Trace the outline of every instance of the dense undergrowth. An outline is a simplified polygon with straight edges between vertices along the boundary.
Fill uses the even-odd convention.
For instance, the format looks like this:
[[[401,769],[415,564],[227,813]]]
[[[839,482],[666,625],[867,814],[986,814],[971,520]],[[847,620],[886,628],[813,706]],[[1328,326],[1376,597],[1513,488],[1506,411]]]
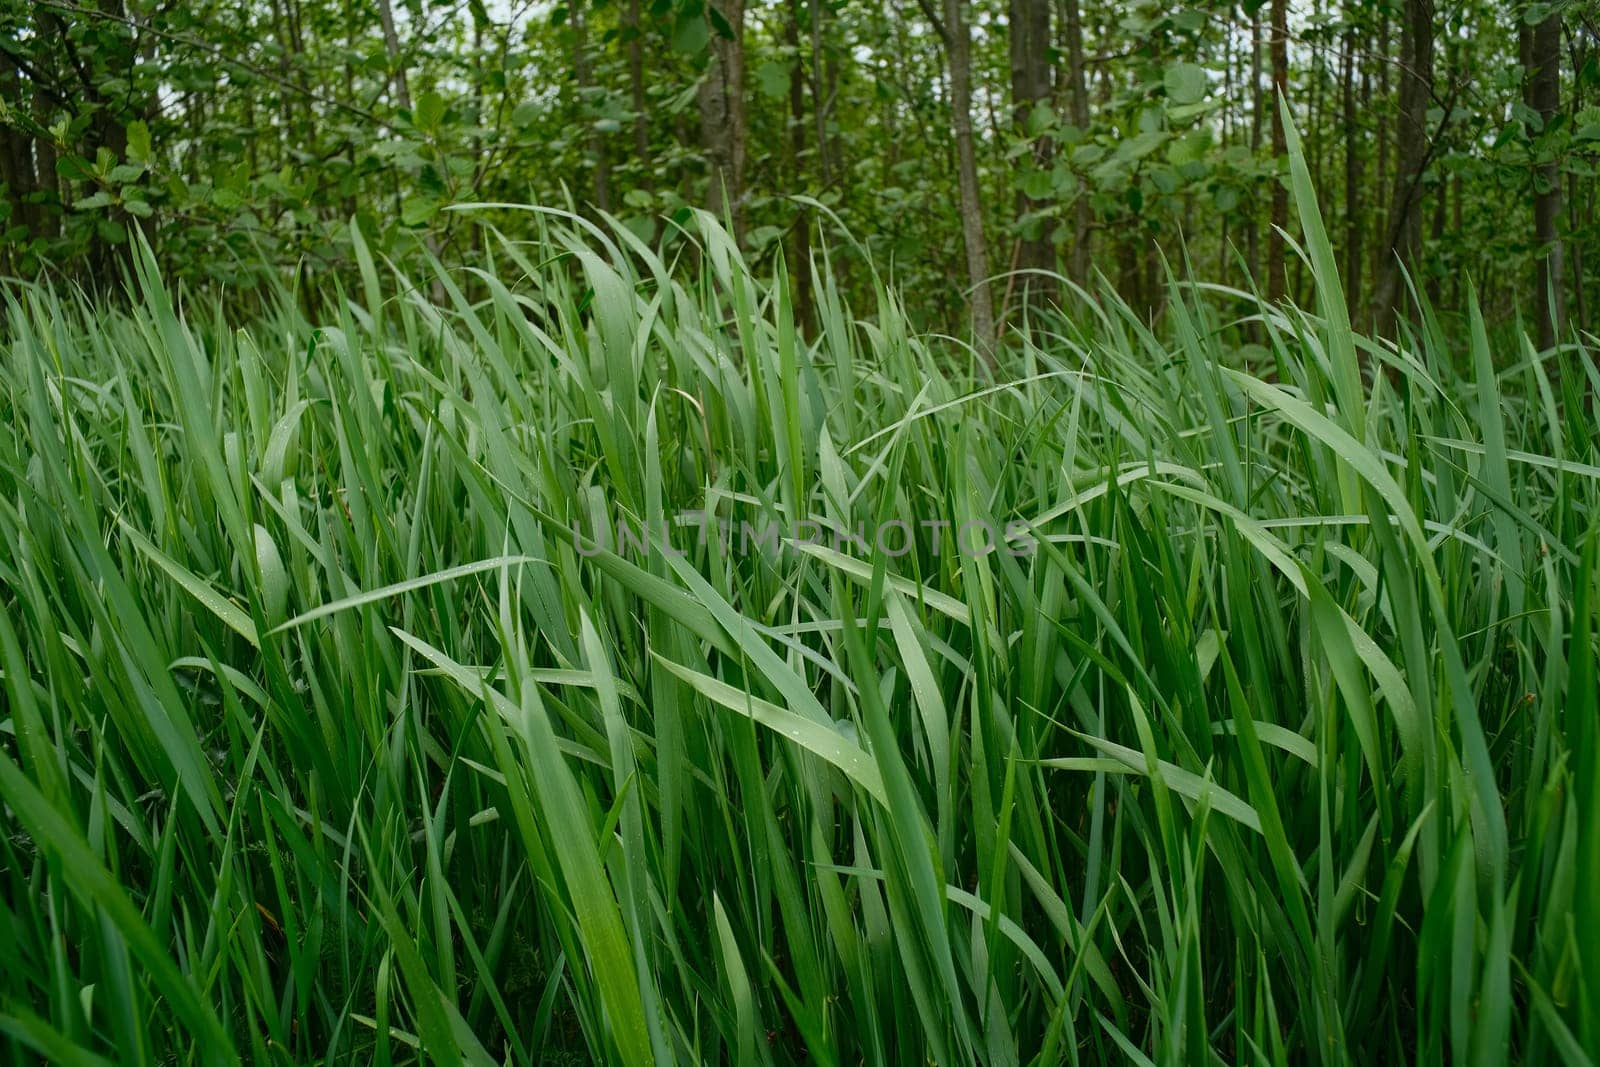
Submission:
[[[735,1062],[1584,1062],[1600,1044],[1600,783],[1596,767],[1596,625],[1600,460],[1590,353],[1489,342],[1477,317],[1454,345],[1428,320],[1396,347],[1351,332],[1313,207],[1303,205],[1321,306],[1235,313],[1247,296],[1176,284],[1154,330],[1107,292],[1013,340],[992,381],[957,343],[910,333],[894,293],[852,312],[820,273],[819,330],[803,338],[778,283],[752,276],[720,229],[701,219],[696,262],[664,263],[623,233],[549,216],[538,242],[492,242],[477,270],[407,278],[365,257],[359,282],[315,320],[286,307],[241,324],[173,296],[146,265],[122,311],[19,285],[6,289],[0,408],[0,662],[4,672],[0,1053],[7,1062],[416,1062]],[[898,522],[887,550],[844,536]],[[987,553],[962,527],[1012,533]],[[766,524],[807,545],[741,536]],[[724,537],[687,511],[730,521]]]

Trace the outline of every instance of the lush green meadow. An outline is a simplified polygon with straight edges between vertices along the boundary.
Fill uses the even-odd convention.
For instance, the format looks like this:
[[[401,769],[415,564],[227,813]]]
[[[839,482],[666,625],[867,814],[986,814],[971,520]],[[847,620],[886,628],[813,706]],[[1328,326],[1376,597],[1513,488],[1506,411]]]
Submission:
[[[0,799],[0,1056],[8,1063],[613,1062],[1040,1063],[1591,1062],[1600,1043],[1600,790],[1596,750],[1600,375],[1577,343],[1547,353],[1465,311],[1381,344],[1353,332],[1313,207],[1305,243],[1319,301],[1303,311],[1176,280],[1154,327],[1108,292],[1078,298],[985,361],[953,338],[917,334],[892,286],[848,308],[819,260],[816,336],[798,330],[781,278],[755,271],[703,214],[670,259],[615,230],[545,214],[532,241],[488,240],[472,267],[427,273],[361,253],[359,276],[245,317],[168,288],[144,258],[124,306],[13,284],[0,331]],[[809,545],[697,536],[689,512],[830,533]],[[899,520],[912,528],[913,550],[892,555],[832,534]],[[957,531],[1022,523],[1010,550],[976,551]],[[646,548],[577,538],[622,523],[654,531]]]

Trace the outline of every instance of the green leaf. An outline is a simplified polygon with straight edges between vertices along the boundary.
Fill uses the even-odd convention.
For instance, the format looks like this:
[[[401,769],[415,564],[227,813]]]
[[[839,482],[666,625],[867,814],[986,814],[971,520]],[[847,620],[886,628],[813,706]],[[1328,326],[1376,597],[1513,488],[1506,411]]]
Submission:
[[[1172,122],[1182,123],[1217,110],[1224,106],[1227,101],[1217,98],[1210,98],[1190,104],[1172,105],[1167,108],[1167,116]]]
[[[702,14],[685,12],[678,15],[671,34],[672,47],[683,54],[696,55],[704,51],[709,41],[710,29],[707,20]]]
[[[1142,159],[1166,143],[1171,136],[1168,131],[1158,129],[1144,132],[1122,141],[1117,150],[1117,156],[1122,159],[1132,161]]]
[[[127,145],[127,156],[130,160],[141,164],[150,162],[151,156],[151,136],[146,122],[135,120],[128,124],[126,129]]]
[[[790,64],[774,61],[767,61],[758,66],[754,72],[758,90],[767,98],[775,100],[783,98],[788,92],[790,81]]]
[[[1041,200],[1051,195],[1055,190],[1054,172],[1036,169],[1030,169],[1024,173],[1020,186],[1023,192],[1028,198],[1035,200]]]
[[[875,799],[887,805],[887,797],[880,771],[870,756],[840,731],[839,727],[822,724],[658,655],[655,660],[671,673],[720,706],[743,715],[765,726],[838,769]]]
[[[266,528],[258,523],[254,525],[257,570],[260,576],[262,585],[262,615],[270,622],[274,622],[283,616],[287,602],[289,587],[289,578],[272,535]]]
[[[1176,104],[1193,104],[1204,98],[1207,92],[1208,80],[1205,70],[1196,64],[1187,62],[1177,62],[1168,66],[1164,74],[1163,84],[1168,100]]]
[[[1039,101],[1029,112],[1026,122],[1026,131],[1030,137],[1037,137],[1044,133],[1053,126],[1055,119],[1055,112],[1047,102]]]
[[[211,584],[163,552],[140,532],[123,520],[119,520],[124,536],[218,619],[255,647],[259,644],[255,627],[248,613],[218,592]]]
[[[409,227],[418,227],[432,219],[439,210],[441,205],[437,200],[426,197],[410,197],[402,204],[401,220],[403,224]]]
[[[56,165],[56,172],[59,177],[72,181],[90,180],[94,173],[94,167],[89,161],[81,156],[69,153],[65,153],[57,158]]]
[[[1077,731],[1070,731],[1130,773],[1161,779],[1167,787],[1192,801],[1204,800],[1217,812],[1258,833],[1262,832],[1259,815],[1250,805],[1233,793],[1218,785],[1208,777],[1203,777],[1164,760],[1150,761],[1144,753],[1107,740]],[[1041,766],[1067,770],[1110,770],[1110,766],[1102,763],[1084,764],[1079,757],[1040,759]]]
[[[446,104],[442,96],[436,92],[430,90],[423,93],[417,98],[413,111],[413,123],[419,130],[430,132],[438,129],[446,113]]]
[[[451,567],[336,600],[304,612],[268,631],[269,635],[277,634],[344,611],[397,597],[405,593],[493,570],[500,570],[536,561],[530,556],[510,555],[487,559]]]

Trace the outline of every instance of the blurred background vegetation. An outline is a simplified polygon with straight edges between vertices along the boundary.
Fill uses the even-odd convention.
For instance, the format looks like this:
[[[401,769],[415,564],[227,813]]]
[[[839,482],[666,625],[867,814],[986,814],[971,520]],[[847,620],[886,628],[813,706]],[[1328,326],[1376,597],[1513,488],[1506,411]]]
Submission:
[[[447,205],[464,202],[569,203],[584,213],[613,212],[649,238],[692,205],[725,215],[757,262],[785,250],[801,322],[814,323],[810,254],[821,239],[838,254],[845,284],[867,285],[845,231],[918,296],[911,311],[928,326],[951,325],[969,309],[981,337],[1054,289],[1037,268],[1089,283],[1101,271],[1135,307],[1161,303],[1160,256],[1190,256],[1203,276],[1304,300],[1311,280],[1276,232],[1288,222],[1284,142],[1273,95],[1290,100],[1357,317],[1382,329],[1409,303],[1408,277],[1439,304],[1460,307],[1463,279],[1475,280],[1491,322],[1521,309],[1548,344],[1565,316],[1587,323],[1596,295],[1596,161],[1600,154],[1599,16],[1594,0],[1320,0],[1083,5],[1079,0],[601,0],[590,2],[475,0],[0,0],[0,271],[28,276],[45,269],[100,286],[119,283],[130,227],[142,228],[169,273],[248,289],[268,276],[348,265],[350,218],[389,256],[429,249],[448,260],[482,237]],[[514,235],[527,216],[490,216]]]

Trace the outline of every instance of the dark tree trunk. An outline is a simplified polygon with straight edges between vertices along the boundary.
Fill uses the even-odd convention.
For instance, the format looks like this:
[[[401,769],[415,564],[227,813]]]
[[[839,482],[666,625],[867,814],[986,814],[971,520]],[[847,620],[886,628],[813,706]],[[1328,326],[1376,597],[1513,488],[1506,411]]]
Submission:
[[[1426,291],[1429,301],[1437,308],[1441,302],[1442,294],[1443,271],[1448,268],[1448,260],[1439,260],[1446,228],[1449,194],[1449,185],[1440,183],[1434,201],[1433,216],[1430,237],[1433,246],[1435,259],[1430,260],[1430,268],[1427,273]]]
[[[1036,105],[1051,100],[1050,29],[1049,0],[1010,0],[1009,51],[1014,120],[1018,137],[1028,139],[1028,120]],[[1038,217],[1025,222],[1028,215],[1043,212],[1048,206],[1048,200],[1030,198],[1019,184],[1017,192],[1017,221],[1023,228],[1019,234],[1015,281],[1024,308],[1033,309],[1048,305],[1055,297],[1054,279],[1044,275],[1057,269],[1055,250],[1046,218]],[[1031,140],[1029,151],[1034,169],[1048,170],[1052,164],[1052,141],[1042,136]]]
[[[1402,30],[1399,117],[1397,125],[1396,164],[1384,260],[1375,297],[1374,319],[1381,333],[1392,330],[1403,298],[1402,271],[1414,272],[1421,256],[1423,181],[1431,150],[1427,114],[1432,97],[1433,75],[1433,0],[1406,0]]]
[[[1345,141],[1345,261],[1344,280],[1347,306],[1352,309],[1360,307],[1362,287],[1363,249],[1363,220],[1361,216],[1360,190],[1363,178],[1362,172],[1361,139],[1358,124],[1354,73],[1359,39],[1355,21],[1358,9],[1355,4],[1347,4],[1346,17],[1349,21],[1343,40],[1343,56],[1341,72],[1342,113]]]
[[[992,369],[995,326],[981,195],[978,179],[972,119],[971,66],[967,0],[943,0],[944,29],[951,98],[951,125],[956,149],[961,222],[976,344],[985,363]]]
[[[816,137],[816,153],[819,173],[824,187],[832,185],[832,176],[827,121],[829,101],[836,72],[834,65],[826,60],[822,32],[823,12],[820,0],[810,0],[810,35],[812,64],[811,79],[812,97]]]
[[[1375,279],[1381,278],[1388,251],[1388,222],[1387,211],[1393,206],[1383,200],[1390,185],[1390,151],[1393,138],[1393,126],[1388,105],[1391,87],[1390,77],[1391,25],[1389,8],[1386,4],[1379,7],[1379,21],[1377,63],[1378,122],[1374,192],[1375,213],[1377,226],[1372,243],[1371,276]],[[1367,106],[1373,105],[1370,93],[1367,97]]]
[[[606,139],[588,119],[594,83],[587,18],[583,4],[575,4],[571,10],[571,24],[573,32],[573,54],[574,72],[578,88],[578,109],[580,118],[591,130],[588,140],[589,152],[592,157],[593,203],[602,213],[611,211],[610,164]]]
[[[1072,123],[1083,135],[1087,136],[1090,120],[1085,65],[1083,30],[1079,0],[1062,0],[1062,20],[1065,36],[1065,54],[1067,65],[1068,96]],[[1072,279],[1080,285],[1088,284],[1090,271],[1091,216],[1086,190],[1080,189],[1075,192],[1073,234],[1070,267]]]
[[[742,200],[746,147],[743,32],[744,24],[744,0],[721,0],[718,9],[732,34],[726,37],[713,26],[709,44],[710,64],[697,92],[703,143],[709,169],[708,209],[721,220],[729,221],[737,240],[743,238]]]
[[[1250,144],[1253,155],[1259,156],[1262,139],[1262,116],[1267,104],[1261,88],[1262,74],[1261,22],[1258,8],[1251,13],[1250,31],[1251,45],[1251,72],[1250,97],[1252,102]],[[1259,284],[1263,272],[1259,252],[1259,213],[1253,206],[1248,215],[1246,236],[1247,260],[1255,282]]]
[[[1275,160],[1282,160],[1288,150],[1281,111],[1277,102],[1278,98],[1287,98],[1288,83],[1287,26],[1287,0],[1271,0],[1270,49],[1274,98],[1269,105],[1272,122],[1272,147]],[[1282,232],[1288,225],[1288,193],[1282,180],[1274,180],[1272,191],[1269,241],[1267,295],[1270,300],[1278,300],[1283,296],[1285,283],[1285,244]]]
[[[1533,208],[1536,240],[1540,250],[1536,266],[1535,313],[1541,348],[1549,349],[1558,342],[1565,328],[1565,254],[1560,228],[1563,205],[1563,194],[1557,160],[1543,151],[1536,155]],[[1553,10],[1544,20],[1524,33],[1530,40],[1526,87],[1527,105],[1539,115],[1543,128],[1548,129],[1560,109],[1561,16]]]
[[[5,184],[9,213],[0,230],[21,227],[25,232],[24,242],[30,237],[37,236],[36,206],[32,201],[36,186],[35,167],[30,136],[6,123],[0,126],[0,181]],[[20,78],[18,72],[8,63],[0,68],[0,99],[13,100],[20,99]],[[0,263],[9,271],[20,270],[20,243],[6,241]]]
[[[389,73],[399,106],[409,111],[412,107],[405,64],[400,52],[400,47],[394,19],[391,0],[378,0],[378,12],[385,43],[386,54],[389,62]]]
[[[1137,243],[1132,240],[1117,241],[1117,254],[1118,276],[1117,289],[1120,296],[1134,309],[1146,308],[1143,291],[1143,276],[1142,261]]]
[[[639,0],[629,0],[627,20],[628,44],[627,50],[631,106],[633,110],[634,150],[636,161],[644,167],[639,179],[648,187],[650,154],[649,133],[649,123],[645,108],[643,34],[640,22],[640,9]]]
[[[1571,247],[1570,281],[1576,322],[1581,329],[1590,327],[1585,291],[1585,260],[1582,240],[1574,240]],[[1567,203],[1569,233],[1575,233],[1583,224],[1583,220],[1593,217],[1592,204],[1585,204],[1577,174],[1568,174]],[[1585,32],[1569,33],[1570,70],[1579,71],[1586,69],[1589,49],[1586,43],[1589,35]],[[1575,115],[1581,112],[1585,105],[1582,80],[1575,78],[1569,113]],[[1591,199],[1595,181],[1591,178],[1588,183]],[[1460,198],[1458,194],[1456,205],[1460,212]],[[1596,353],[1595,358],[1600,361],[1600,353]]]
[[[796,190],[804,189],[807,113],[805,86],[806,78],[800,61],[800,0],[789,0],[785,42],[793,49],[795,60],[791,66],[789,87],[791,171],[793,186]],[[813,335],[813,286],[811,272],[808,217],[804,208],[798,208],[798,214],[792,228],[791,251],[795,296],[795,316],[804,335],[809,338]]]

